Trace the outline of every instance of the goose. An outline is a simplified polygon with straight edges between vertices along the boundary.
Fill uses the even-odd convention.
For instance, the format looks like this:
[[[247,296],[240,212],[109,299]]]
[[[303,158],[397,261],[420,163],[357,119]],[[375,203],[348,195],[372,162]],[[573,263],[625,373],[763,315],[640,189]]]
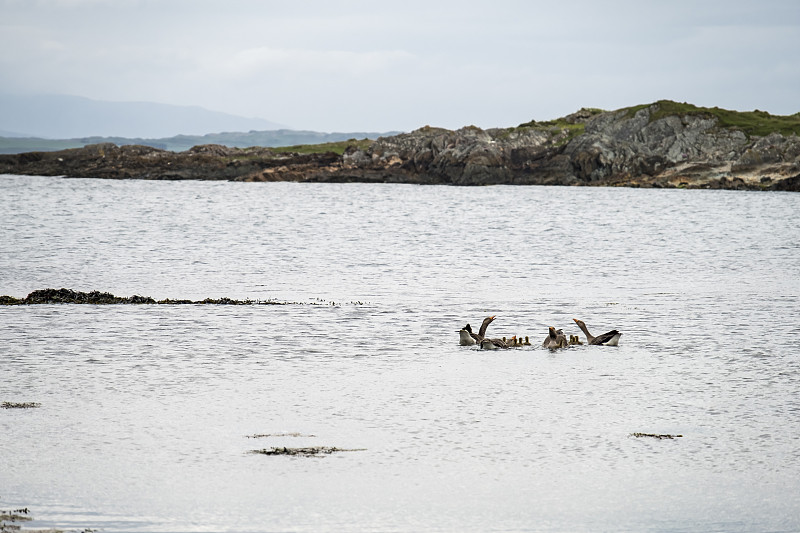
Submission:
[[[569,345],[581,345],[584,344],[580,341],[579,336],[575,335],[570,335],[569,341]]]
[[[468,323],[467,326],[459,331],[460,339],[459,344],[462,346],[470,346],[476,344],[476,340],[473,338],[471,328]]]
[[[488,317],[484,319],[479,329],[478,336],[480,338],[475,340],[481,340],[485,337],[486,331],[490,323],[493,322],[497,315],[493,315]]]
[[[480,345],[482,349],[494,350],[501,349],[508,349],[509,347],[506,342],[501,339],[493,339],[485,338],[480,341]]]
[[[587,337],[587,344],[591,345],[595,345],[618,346],[618,343],[621,336],[620,332],[616,330],[612,330],[596,337],[592,336],[588,331],[584,322],[580,320],[573,318],[574,321]]]
[[[542,344],[543,347],[553,349],[566,347],[568,345],[568,341],[564,335],[562,330],[556,330],[552,327],[549,327],[549,333],[547,337]]]
[[[477,334],[472,331],[470,324],[467,325],[459,331],[460,339],[460,345],[474,345],[481,342],[485,336],[486,330],[491,322],[496,318],[496,315],[485,318],[482,323],[478,333]]]

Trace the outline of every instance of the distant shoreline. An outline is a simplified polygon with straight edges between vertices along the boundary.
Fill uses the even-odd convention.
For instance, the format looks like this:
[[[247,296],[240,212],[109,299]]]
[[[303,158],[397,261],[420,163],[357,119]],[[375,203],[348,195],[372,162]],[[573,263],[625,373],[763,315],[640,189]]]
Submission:
[[[160,138],[133,138],[118,136],[94,136],[74,138],[61,138],[55,139],[35,137],[12,137],[0,136],[0,154],[17,154],[35,152],[53,152],[81,148],[95,144],[111,143],[120,146],[134,145],[145,146],[176,152],[186,151],[195,146],[214,144],[230,147],[248,148],[253,147],[283,147],[312,146],[341,143],[345,141],[354,141],[358,139],[377,139],[378,137],[395,135],[401,133],[396,131],[386,132],[335,132],[329,133],[301,130],[278,129],[261,131],[212,133],[203,135],[178,135]]]
[[[526,123],[514,128],[482,129],[471,126],[454,131],[426,126],[413,132],[377,138],[278,148],[259,147],[233,148],[216,144],[203,144],[179,153],[147,146],[103,143],[67,150],[0,155],[0,173],[114,179],[177,180],[282,181],[326,183],[361,182],[476,186],[498,184],[791,191],[800,192],[800,114],[782,118],[759,112],[740,113],[664,101],[610,112],[587,108],[555,121]]]

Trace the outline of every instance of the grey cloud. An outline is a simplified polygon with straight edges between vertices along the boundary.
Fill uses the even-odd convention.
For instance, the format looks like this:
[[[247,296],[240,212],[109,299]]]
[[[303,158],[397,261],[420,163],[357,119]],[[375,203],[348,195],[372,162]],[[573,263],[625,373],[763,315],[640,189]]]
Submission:
[[[624,1],[523,2],[519,1],[473,2],[273,2],[233,0],[225,3],[202,1],[96,0],[26,1],[0,0],[0,87],[19,92],[61,92],[104,100],[150,101],[203,107],[322,131],[412,129],[428,123],[451,128],[473,123],[483,127],[514,125],[527,120],[555,118],[584,106],[612,108],[668,98],[745,110],[757,107],[780,115],[798,112],[796,89],[800,84],[800,62],[795,46],[800,40],[800,3],[792,1],[677,1],[667,4]]]

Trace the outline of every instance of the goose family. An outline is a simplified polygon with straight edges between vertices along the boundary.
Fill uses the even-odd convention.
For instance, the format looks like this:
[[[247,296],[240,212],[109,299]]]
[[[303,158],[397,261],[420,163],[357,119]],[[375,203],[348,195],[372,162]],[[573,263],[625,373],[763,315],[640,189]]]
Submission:
[[[473,332],[469,323],[459,330],[459,343],[463,346],[472,346],[477,345],[482,349],[496,350],[514,347],[532,346],[528,336],[522,337],[514,336],[508,339],[504,337],[500,338],[486,338],[487,327],[495,320],[496,315],[484,318],[478,333]],[[547,335],[542,343],[542,348],[555,349],[564,348],[575,345],[583,345],[578,335],[571,335],[567,338],[563,330],[550,326]],[[621,334],[618,330],[612,330],[596,337],[590,334],[584,322],[578,319],[572,319],[586,336],[586,345],[618,346]]]

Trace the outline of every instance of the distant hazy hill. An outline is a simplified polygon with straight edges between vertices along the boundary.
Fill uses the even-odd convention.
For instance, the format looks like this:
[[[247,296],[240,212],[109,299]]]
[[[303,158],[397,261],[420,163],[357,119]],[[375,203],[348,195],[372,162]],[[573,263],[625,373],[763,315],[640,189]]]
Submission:
[[[128,138],[159,138],[180,135],[202,135],[210,132],[272,130],[287,127],[264,119],[242,117],[192,106],[180,106],[142,102],[108,102],[73,96],[59,95],[13,95],[0,93],[0,135],[7,137],[35,137],[49,139],[70,139],[94,136],[114,136]]]

